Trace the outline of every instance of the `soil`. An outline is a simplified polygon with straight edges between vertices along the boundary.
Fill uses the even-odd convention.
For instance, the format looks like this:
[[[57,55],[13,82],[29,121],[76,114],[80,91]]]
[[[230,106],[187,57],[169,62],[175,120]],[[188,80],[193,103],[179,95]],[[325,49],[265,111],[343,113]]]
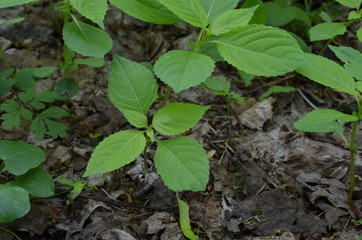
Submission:
[[[344,94],[337,93],[309,81],[294,72],[282,77],[254,79],[247,88],[235,69],[228,65],[221,63],[212,75],[224,76],[233,82],[233,90],[246,98],[245,102],[233,103],[231,117],[224,99],[201,87],[196,87],[172,95],[168,102],[180,101],[212,106],[200,122],[186,134],[200,141],[210,157],[210,178],[206,191],[201,193],[187,192],[180,193],[180,197],[189,204],[192,226],[200,239],[284,239],[360,239],[362,227],[355,222],[362,217],[358,214],[362,209],[362,181],[358,181],[354,197],[355,211],[351,211],[347,204],[349,152],[339,137],[333,134],[308,134],[295,131],[292,123],[314,108],[310,102],[321,108],[332,108],[348,112],[353,100]],[[103,138],[118,131],[132,128],[121,114],[110,102],[107,96],[107,77],[112,55],[117,54],[138,62],[153,62],[169,49],[187,49],[187,43],[198,35],[196,30],[183,23],[172,26],[159,26],[145,23],[125,15],[114,7],[110,7],[105,22],[107,32],[112,36],[114,48],[106,57],[106,66],[99,68],[80,67],[77,71],[72,71],[71,77],[80,84],[80,92],[70,99],[56,104],[70,112],[69,117],[61,121],[68,126],[68,135],[64,138],[53,139],[49,137],[37,142],[25,123],[17,129],[10,131],[0,130],[0,139],[9,139],[29,142],[46,150],[47,160],[44,165],[55,180],[59,177],[66,177],[74,181],[87,180],[89,187],[72,202],[67,205],[67,188],[56,181],[57,196],[45,199],[32,199],[31,210],[25,217],[0,226],[13,231],[25,240],[48,240],[55,239],[78,240],[82,239],[117,240],[146,239],[177,240],[186,239],[180,232],[175,193],[167,189],[155,171],[152,158],[155,148],[151,145],[148,155],[150,167],[148,173],[144,172],[142,155],[133,163],[107,175],[95,175],[85,179],[81,177],[93,150]],[[54,26],[49,8],[45,2],[0,10],[0,22],[16,17],[25,17],[25,21],[14,25],[0,27],[0,42],[11,65],[17,69],[45,66],[58,66],[62,60],[62,37]],[[274,84],[293,86],[299,89],[295,92],[275,94],[263,100],[257,98]],[[49,78],[38,80],[38,90],[53,89],[56,79],[61,78],[61,71],[52,74]],[[361,152],[357,150],[356,175],[362,176]],[[361,45],[346,35],[342,39],[361,51]],[[0,240],[11,240],[16,238],[0,230]],[[151,114],[160,106],[161,99],[152,107]],[[166,87],[161,85],[160,96],[165,93]],[[358,136],[357,144],[362,145],[361,132]],[[0,63],[1,70],[6,68]],[[347,135],[350,128],[347,124]]]

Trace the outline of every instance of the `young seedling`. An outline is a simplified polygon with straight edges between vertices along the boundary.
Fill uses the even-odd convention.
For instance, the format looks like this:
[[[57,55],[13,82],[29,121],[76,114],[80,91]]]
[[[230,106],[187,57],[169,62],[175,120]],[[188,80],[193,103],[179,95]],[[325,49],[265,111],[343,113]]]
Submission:
[[[353,210],[353,203],[352,199],[355,181],[355,153],[357,148],[355,144],[358,125],[362,118],[362,81],[357,77],[362,75],[362,68],[359,68],[358,72],[346,70],[348,65],[353,63],[360,64],[362,63],[362,54],[358,51],[354,49],[346,47],[335,47],[331,46],[331,48],[334,52],[342,61],[346,63],[344,68],[332,61],[326,58],[312,54],[306,54],[306,58],[311,62],[311,65],[300,68],[295,71],[310,79],[325,86],[330,87],[337,91],[349,94],[355,97],[358,108],[351,114],[347,114],[331,109],[320,109],[314,110],[301,119],[295,122],[294,125],[299,131],[322,133],[334,132],[342,136],[346,143],[346,145],[350,152],[350,175],[349,184],[348,203]],[[349,142],[345,139],[344,134],[345,129],[344,124],[349,122],[353,122],[353,125]],[[356,75],[355,80],[352,76]]]

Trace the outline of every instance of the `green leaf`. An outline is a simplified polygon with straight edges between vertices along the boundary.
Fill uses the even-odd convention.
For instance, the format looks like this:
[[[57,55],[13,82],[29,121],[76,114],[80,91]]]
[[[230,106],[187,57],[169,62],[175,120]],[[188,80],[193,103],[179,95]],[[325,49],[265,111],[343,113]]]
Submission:
[[[172,103],[159,109],[155,114],[152,122],[152,126],[158,131],[164,135],[173,135],[180,134],[188,130],[194,126],[201,118],[204,114],[207,109],[209,109],[209,106],[201,106],[193,104],[185,103]]]
[[[54,118],[59,119],[68,116],[68,112],[65,110],[61,108],[54,106],[51,107],[43,111],[40,115],[40,116],[48,118]]]
[[[314,26],[309,30],[310,40],[310,41],[314,41],[327,40],[332,38],[338,35],[342,35],[347,31],[346,27],[344,23],[339,23],[333,22],[331,23],[322,23]]]
[[[13,100],[9,100],[11,99],[7,100],[6,101],[6,102],[0,105],[0,110],[5,111],[6,113],[1,115],[0,119],[4,120],[1,125],[1,127],[7,130],[9,130],[20,125],[21,115],[21,113],[22,109],[18,103]]]
[[[131,110],[147,115],[147,111],[156,99],[157,97],[157,91],[158,87],[157,82],[154,78],[153,74],[146,68],[140,64],[131,61],[125,58],[115,55],[114,55],[110,71],[108,91],[111,102],[121,111],[126,110]]]
[[[259,0],[247,0],[242,4],[241,8],[250,8],[255,6],[259,6],[255,12],[254,15],[250,21],[249,24],[265,24],[266,22],[266,16],[265,9],[263,1]]]
[[[19,175],[23,174],[29,170],[38,166],[45,160],[45,153],[39,148],[30,144],[25,143],[5,140],[0,140],[0,159],[4,160],[5,164],[4,171],[7,171],[15,175]]]
[[[179,222],[180,222],[181,229],[184,235],[189,239],[193,240],[197,240],[198,238],[192,231],[190,223],[189,212],[189,206],[185,202],[178,198],[178,195],[177,197],[179,209],[180,218]]]
[[[55,91],[59,93],[61,98],[69,98],[75,96],[79,91],[79,84],[75,81],[71,79],[69,79],[61,78],[56,81]]]
[[[128,130],[126,131],[122,131],[109,136],[102,141],[96,148],[93,153],[83,176],[84,177],[94,174],[103,173],[115,170],[123,166],[128,164],[134,160],[144,149],[146,145],[146,140],[144,136],[142,131]]]
[[[362,63],[362,53],[355,49],[350,47],[343,46],[337,47],[333,46],[329,46],[329,47],[340,60],[346,63],[347,62],[351,62]]]
[[[214,40],[217,43],[219,51],[223,58],[229,63],[237,68],[250,74],[262,76],[275,76],[284,74],[307,64],[302,51],[294,38],[286,32],[277,28],[260,25],[250,25],[246,26],[240,27]]]
[[[213,91],[218,92],[226,93],[230,91],[231,85],[230,81],[226,79],[227,78],[220,76],[222,77],[211,77],[206,80],[203,84],[206,88]]]
[[[321,56],[316,55],[307,53],[305,53],[305,56],[312,65],[305,66],[295,70],[297,72],[310,79],[325,86],[330,87],[338,91],[345,92],[357,96],[360,94],[355,90],[355,82],[353,78],[345,71],[345,69],[333,61],[330,60]]]
[[[30,68],[26,68],[28,69],[23,69],[16,72],[13,78],[15,82],[15,83],[19,88],[21,90],[35,89],[36,85],[36,82],[33,76],[33,70]]]
[[[0,8],[3,8],[15,6],[29,3],[39,1],[37,0],[1,0],[0,3]]]
[[[43,198],[48,197],[54,194],[54,183],[52,178],[47,171],[45,171],[42,167],[38,167],[30,170],[26,173],[10,183],[10,185],[20,187],[24,189],[30,194],[35,197],[41,197]]]
[[[58,67],[41,67],[39,68],[30,68],[32,71],[34,77],[39,78],[45,78],[52,74],[57,68]]]
[[[244,26],[248,24],[258,6],[254,6],[256,7],[241,9],[236,9],[225,12],[219,16],[212,22],[210,27],[210,31],[216,35],[218,35],[226,33],[238,27]]]
[[[85,17],[91,20],[102,28],[104,29],[104,25],[103,23],[107,10],[108,7],[107,0],[70,0],[71,5],[81,14]]]
[[[180,137],[172,139],[157,141],[157,149],[155,155],[155,164],[157,172],[162,178],[166,186],[170,189],[177,192],[180,191],[204,191],[208,182],[209,170],[209,162],[205,151],[197,141],[187,137]]]
[[[331,132],[335,132],[340,134],[343,133],[343,125],[335,121],[339,121],[343,123],[348,122],[356,121],[359,119],[351,115],[345,114],[335,110],[327,109],[317,109],[319,110],[314,110],[310,112],[302,118],[295,122],[294,127],[300,131],[309,132],[326,133]]]
[[[14,186],[6,185],[0,185],[0,222],[9,222],[13,221],[18,218],[20,218],[27,214],[30,210],[30,205],[29,196],[27,192],[22,188]]]
[[[1,96],[7,92],[10,91],[11,88],[14,84],[15,83],[13,79],[9,78],[13,73],[14,71],[14,69],[7,69],[7,70],[0,72],[0,84],[1,88],[0,89],[0,96]]]
[[[111,50],[112,46],[112,40],[107,33],[95,27],[77,20],[74,17],[74,21],[67,23],[63,28],[63,39],[65,44],[71,49],[76,52],[85,56],[95,57],[99,58],[103,58],[105,54]]]
[[[204,9],[200,3],[196,0],[160,0],[158,1],[167,7],[167,8],[180,18],[186,22],[196,27],[205,28],[206,28],[208,19],[207,18],[206,13]]]
[[[147,117],[143,114],[139,112],[130,110],[123,109],[122,112],[125,118],[134,126],[138,128],[147,128],[148,126],[148,122]]]
[[[346,63],[344,66],[347,72],[353,77],[357,80],[362,81],[362,63],[357,62],[353,62],[351,63]]]
[[[348,18],[346,19],[351,20],[356,20],[361,18],[361,16],[362,12],[360,12],[353,10],[355,11],[350,11],[348,14]]]
[[[48,90],[44,90],[33,98],[31,100],[29,103],[31,106],[38,110],[41,109],[45,108],[45,104],[43,103],[50,103],[55,101],[59,96],[57,92]]]
[[[286,93],[294,91],[296,91],[296,88],[292,87],[280,86],[273,86],[270,88],[259,97],[259,100],[261,100],[266,98],[275,93]]]
[[[357,30],[356,35],[357,37],[360,42],[362,42],[362,27],[361,27]]]
[[[174,24],[182,21],[157,0],[110,0],[110,2],[123,11],[128,14],[143,21],[158,24]]]
[[[251,82],[254,78],[255,76],[251,74],[249,74],[239,69],[238,68],[238,72],[241,77],[244,81],[244,83],[246,87],[250,86]]]
[[[60,137],[62,138],[66,136],[67,134],[66,129],[67,131],[67,126],[64,125],[64,124],[45,118],[44,117],[44,121],[52,138],[56,138]]]
[[[210,42],[206,40],[204,44],[203,42],[197,49],[194,50],[197,52],[206,55],[210,57],[216,62],[221,62],[225,60],[221,57],[221,56],[217,48],[217,47],[216,43]]]
[[[311,23],[311,21],[309,16],[305,11],[300,8],[290,4],[288,0],[288,2],[284,1],[276,1],[272,2],[268,2],[264,3],[264,8],[266,13],[267,19],[266,21],[268,25],[277,26],[283,26],[293,21],[294,20],[299,20],[306,24],[308,27]]]
[[[208,21],[208,23],[212,22],[214,19],[226,11],[234,9],[237,5],[239,1],[237,0],[198,0],[199,2],[205,10]]]
[[[20,113],[22,117],[26,120],[31,120],[33,115],[33,114],[30,110],[26,109],[21,109]]]
[[[157,61],[154,66],[154,70],[157,76],[164,82],[173,88],[176,93],[181,91],[197,85],[206,80],[212,73],[215,67],[214,62],[211,58],[207,56],[202,54],[189,51],[181,50],[174,50],[166,53],[160,57]]]
[[[102,58],[87,58],[85,59],[74,59],[74,64],[81,65],[87,65],[87,66],[95,68],[102,67],[105,65],[105,60]]]
[[[352,8],[359,9],[362,2],[362,0],[335,0],[338,2],[342,5],[348,7]]]
[[[34,132],[35,136],[36,139],[39,140],[43,139],[45,135],[46,131],[46,129],[43,117],[39,116],[37,116],[33,121],[31,125],[30,126],[30,131]]]
[[[22,17],[18,17],[20,18],[14,18],[6,21],[0,24],[0,26],[3,25],[9,25],[18,23],[24,21],[24,18]]]

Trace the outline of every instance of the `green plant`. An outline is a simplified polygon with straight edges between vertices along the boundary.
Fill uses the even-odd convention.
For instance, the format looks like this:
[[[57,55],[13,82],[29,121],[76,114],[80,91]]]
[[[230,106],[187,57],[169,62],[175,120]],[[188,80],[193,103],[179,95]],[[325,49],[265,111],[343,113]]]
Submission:
[[[16,176],[15,180],[0,184],[0,222],[9,222],[21,217],[28,213],[30,209],[29,195],[43,198],[48,197],[54,194],[54,183],[51,177],[40,165],[45,159],[45,153],[37,147],[26,143],[4,140],[0,140],[0,176],[5,176],[2,174],[8,173]]]
[[[354,64],[358,65],[362,63],[362,54],[358,51],[349,47],[336,47],[330,46],[331,49],[345,64],[344,68],[332,61],[326,58],[312,54],[305,54],[311,63],[311,65],[300,68],[295,71],[310,79],[325,86],[333,88],[336,91],[347,93],[355,97],[358,108],[351,115],[330,109],[321,109],[313,110],[301,119],[295,122],[294,125],[299,131],[323,133],[334,132],[340,135],[345,141],[346,145],[350,152],[350,174],[349,185],[348,202],[351,207],[353,206],[352,198],[354,189],[355,175],[355,166],[354,164],[356,147],[355,143],[358,125],[362,118],[362,82],[359,77],[362,75],[362,68],[356,69],[350,66]],[[348,142],[344,136],[344,123],[353,122],[353,125],[349,140]]]

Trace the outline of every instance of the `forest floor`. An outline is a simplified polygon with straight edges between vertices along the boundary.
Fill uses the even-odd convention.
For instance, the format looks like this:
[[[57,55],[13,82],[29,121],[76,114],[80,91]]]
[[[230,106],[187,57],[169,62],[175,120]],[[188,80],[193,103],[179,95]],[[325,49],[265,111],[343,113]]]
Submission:
[[[192,226],[200,239],[358,239],[362,231],[362,225],[354,224],[358,217],[351,212],[347,204],[349,152],[340,138],[333,134],[307,134],[296,131],[292,124],[313,108],[309,101],[320,108],[330,108],[347,111],[353,101],[346,95],[338,93],[309,81],[296,73],[290,73],[282,77],[254,79],[247,88],[235,69],[225,64],[218,64],[215,76],[225,76],[233,82],[232,90],[246,97],[245,102],[233,103],[230,112],[224,99],[201,87],[195,87],[170,96],[169,102],[179,101],[211,106],[200,122],[186,134],[202,142],[210,158],[210,179],[205,192],[183,192],[179,196],[189,204]],[[132,128],[121,114],[110,102],[107,96],[107,80],[112,54],[117,54],[138,62],[148,61],[152,63],[168,49],[185,49],[189,40],[197,36],[196,31],[185,24],[177,24],[173,26],[158,26],[145,23],[124,15],[118,9],[110,8],[107,14],[105,25],[113,40],[114,46],[112,52],[106,55],[106,66],[99,68],[81,67],[70,76],[80,84],[80,92],[71,99],[56,103],[70,113],[62,122],[68,126],[68,134],[65,138],[37,140],[28,131],[29,125],[24,124],[12,131],[0,130],[0,139],[14,139],[28,142],[45,149],[47,158],[44,165],[54,178],[58,195],[44,199],[32,199],[31,212],[24,217],[11,223],[0,225],[15,232],[25,240],[46,239],[86,240],[146,239],[177,240],[185,238],[180,231],[175,193],[166,188],[157,174],[152,163],[153,147],[149,153],[150,170],[144,173],[142,155],[133,163],[107,175],[95,175],[86,179],[88,188],[70,204],[66,204],[67,195],[62,193],[66,188],[56,181],[57,177],[65,177],[75,181],[82,180],[82,175],[93,150],[104,137],[121,130]],[[17,69],[45,66],[58,66],[62,59],[62,37],[54,28],[49,8],[40,4],[0,10],[0,21],[16,17],[25,17],[25,21],[11,26],[0,26],[0,44],[7,47],[5,52],[11,66]],[[298,87],[299,91],[275,94],[271,97],[259,101],[259,96],[275,84]],[[53,89],[56,80],[63,74],[59,70],[48,78],[37,81],[39,90]],[[362,181],[358,181],[353,202],[358,209],[362,209]],[[362,176],[361,152],[357,151],[356,175]],[[4,232],[0,232],[0,240],[16,239]],[[356,145],[362,146],[361,132]],[[166,87],[161,86],[160,95],[164,94]],[[153,106],[154,111],[163,99]],[[0,98],[1,104],[6,98]]]

